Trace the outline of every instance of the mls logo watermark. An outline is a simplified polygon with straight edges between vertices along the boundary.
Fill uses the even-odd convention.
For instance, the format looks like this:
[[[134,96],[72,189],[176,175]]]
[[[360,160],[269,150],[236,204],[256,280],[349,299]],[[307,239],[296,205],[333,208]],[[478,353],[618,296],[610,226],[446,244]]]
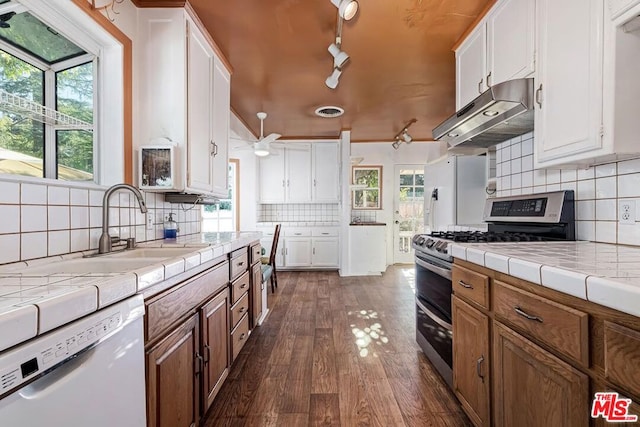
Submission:
[[[608,422],[638,422],[638,416],[628,414],[629,407],[631,403],[631,399],[621,398],[617,392],[596,392],[592,405],[591,416],[593,418],[603,417]]]

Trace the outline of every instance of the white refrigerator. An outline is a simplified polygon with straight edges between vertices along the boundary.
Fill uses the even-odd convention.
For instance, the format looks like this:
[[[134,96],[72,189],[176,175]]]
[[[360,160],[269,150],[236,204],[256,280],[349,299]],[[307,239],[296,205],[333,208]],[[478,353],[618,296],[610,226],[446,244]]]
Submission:
[[[463,226],[481,226],[484,206],[487,195],[486,191],[487,183],[487,156],[453,156],[425,166],[425,225],[433,231],[447,230],[456,225]]]

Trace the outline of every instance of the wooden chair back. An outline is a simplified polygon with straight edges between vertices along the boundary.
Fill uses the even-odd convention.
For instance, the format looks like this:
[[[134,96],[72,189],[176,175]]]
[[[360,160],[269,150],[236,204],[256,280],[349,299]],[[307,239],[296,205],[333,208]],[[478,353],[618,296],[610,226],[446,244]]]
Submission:
[[[277,248],[278,244],[281,225],[282,224],[277,224],[275,228],[272,246],[271,245],[271,250],[268,264],[274,267],[275,269]]]

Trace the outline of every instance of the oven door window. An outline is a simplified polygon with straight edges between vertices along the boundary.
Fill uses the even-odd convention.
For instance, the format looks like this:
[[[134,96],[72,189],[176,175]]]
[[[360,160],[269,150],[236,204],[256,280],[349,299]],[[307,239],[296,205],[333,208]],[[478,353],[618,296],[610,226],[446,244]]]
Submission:
[[[445,320],[450,324],[452,315],[451,308],[451,297],[452,291],[451,272],[451,268],[441,263],[416,256],[415,260],[416,264],[416,295],[422,300],[426,301],[444,316]]]
[[[417,332],[423,336],[449,367],[452,367],[452,329],[449,323],[440,318],[435,308],[425,301],[418,298],[416,300],[416,321]]]

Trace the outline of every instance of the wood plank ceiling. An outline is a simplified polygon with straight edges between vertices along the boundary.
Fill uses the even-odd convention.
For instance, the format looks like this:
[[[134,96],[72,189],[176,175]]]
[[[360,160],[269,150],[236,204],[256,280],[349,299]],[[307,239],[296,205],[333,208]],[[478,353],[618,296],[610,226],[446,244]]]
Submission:
[[[337,9],[327,0],[189,0],[192,6],[232,66],[231,107],[257,136],[260,128],[256,112],[265,110],[269,115],[265,123],[265,134],[276,132],[287,138],[312,138],[337,137],[342,129],[352,129],[351,141],[390,141],[411,118],[418,119],[409,130],[415,140],[432,140],[432,129],[455,111],[455,59],[452,47],[492,0],[361,0],[358,15],[343,25],[342,49],[350,55],[350,61],[345,67],[336,90],[329,89],[324,82],[332,71],[333,59],[326,48],[336,39]],[[345,114],[338,118],[318,118],[313,111],[322,105],[335,105],[345,109]],[[174,0],[133,0],[137,6],[180,6],[185,2]]]

